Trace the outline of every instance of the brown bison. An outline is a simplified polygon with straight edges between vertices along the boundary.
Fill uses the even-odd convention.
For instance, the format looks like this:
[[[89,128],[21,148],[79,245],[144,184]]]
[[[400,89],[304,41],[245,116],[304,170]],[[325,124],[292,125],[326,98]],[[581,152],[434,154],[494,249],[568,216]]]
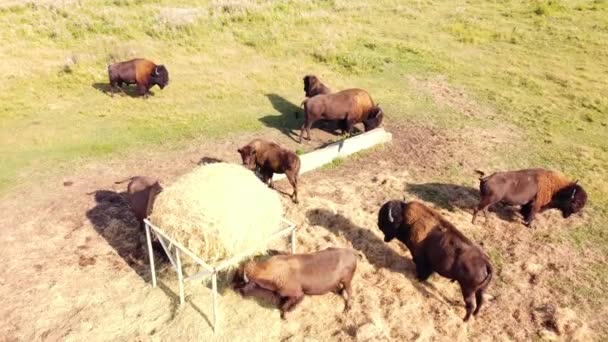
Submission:
[[[357,255],[355,250],[331,247],[311,254],[277,255],[271,257],[265,261],[259,262],[250,261],[242,265],[235,275],[233,281],[237,290],[244,295],[263,295],[267,297],[270,292],[280,299],[281,318],[286,319],[287,312],[291,311],[303,300],[305,295],[320,295],[335,291],[343,294],[345,301],[344,311],[348,311],[352,305],[352,295],[351,282],[357,266]]]
[[[274,173],[284,173],[293,188],[293,192],[291,197],[294,202],[298,203],[297,191],[298,183],[298,176],[300,168],[300,159],[296,154],[279,146],[278,144],[260,139],[254,139],[246,145],[236,150],[241,156],[243,165],[253,171],[258,170],[262,176],[262,180],[272,188],[275,188],[272,179]]]
[[[487,209],[492,205],[499,202],[503,202],[510,205],[521,205],[521,213],[527,226],[531,227],[535,214],[551,208],[555,208],[561,211],[564,218],[580,211],[586,205],[587,195],[583,188],[575,182],[570,181],[558,172],[539,168],[495,173],[486,177],[482,171],[475,171],[480,174],[480,201],[473,214],[472,223],[474,223],[478,212],[482,210],[487,222]]]
[[[169,77],[167,69],[164,65],[157,65],[150,61],[145,59],[132,59],[132,60],[116,63],[108,66],[109,82],[111,95],[113,96],[116,85],[122,92],[122,84],[136,84],[139,95],[147,98],[149,90],[152,86],[157,85],[162,89],[169,83]]]
[[[343,134],[348,133],[350,136],[353,126],[357,123],[363,122],[366,132],[379,126],[383,118],[383,110],[377,105],[375,105],[371,97],[365,90],[359,89],[348,89],[335,93],[318,95],[304,100],[304,104],[305,120],[302,126],[299,141],[301,143],[305,129],[309,140],[311,140],[310,129],[315,122],[321,119],[339,121],[342,125]]]
[[[156,197],[163,189],[158,180],[150,177],[141,176],[137,176],[114,183],[119,184],[129,181],[127,192],[129,205],[138,221],[142,230],[145,230],[145,224],[143,220],[151,214]],[[154,236],[153,247],[160,255],[162,257],[166,257],[165,253],[156,236]]]
[[[464,298],[466,310],[465,321],[478,313],[483,303],[483,293],[491,281],[493,270],[489,259],[479,246],[470,241],[456,227],[446,220],[437,212],[421,203],[413,201],[407,203],[393,200],[384,204],[379,211],[378,218],[378,226],[384,234],[384,241],[388,242],[396,238],[407,246],[413,258],[416,268],[417,278],[421,281],[428,279],[433,272],[459,283]]]
[[[307,75],[303,78],[304,86],[305,96],[310,98],[316,95],[323,94],[329,94],[332,92],[331,89],[322,83],[317,76],[313,75]]]

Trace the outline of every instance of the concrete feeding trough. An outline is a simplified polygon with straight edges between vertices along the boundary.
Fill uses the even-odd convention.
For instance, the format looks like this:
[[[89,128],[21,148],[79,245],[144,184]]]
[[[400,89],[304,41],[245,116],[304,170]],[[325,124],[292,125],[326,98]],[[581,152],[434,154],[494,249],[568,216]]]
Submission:
[[[386,131],[382,128],[376,128],[376,129],[333,143],[319,149],[299,156],[301,161],[300,174],[313,170],[330,163],[335,159],[344,157],[372,147],[376,145],[385,143],[392,140],[392,134]],[[285,178],[285,174],[274,174],[273,181],[279,180]]]
[[[151,236],[151,230],[155,233],[162,247],[169,259],[177,274],[179,287],[180,306],[185,303],[184,286],[185,281],[193,281],[207,276],[211,276],[211,280],[213,301],[213,329],[216,334],[218,330],[218,305],[217,276],[219,272],[226,269],[243,258],[252,255],[253,251],[246,251],[230,258],[217,263],[215,266],[210,265],[201,259],[201,258],[177,241],[173,239],[160,228],[151,223],[148,219],[144,219],[152,280],[153,287],[156,287],[157,282]],[[291,234],[291,253],[294,254],[296,247],[296,225],[282,217],[282,227],[276,232],[268,238],[267,243],[281,236]],[[202,271],[184,278],[183,273],[181,255],[186,255],[202,268]]]

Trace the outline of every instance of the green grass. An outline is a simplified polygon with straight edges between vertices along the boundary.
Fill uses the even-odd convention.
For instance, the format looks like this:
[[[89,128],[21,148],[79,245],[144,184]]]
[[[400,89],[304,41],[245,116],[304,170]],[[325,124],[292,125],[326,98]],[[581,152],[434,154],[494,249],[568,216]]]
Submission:
[[[523,134],[522,141],[512,142],[515,149],[488,161],[489,167],[543,166],[558,169],[579,180],[589,192],[592,214],[587,226],[564,234],[563,238],[580,249],[597,248],[608,255],[608,237],[604,230],[608,219],[608,92],[608,0],[444,1],[421,0],[409,3],[387,0],[370,1],[234,0],[217,1],[151,0],[95,0],[47,6],[27,5],[0,8],[0,59],[3,63],[3,80],[0,84],[0,194],[55,170],[160,144],[178,144],[198,137],[219,138],[231,133],[260,130],[269,127],[299,127],[294,115],[303,96],[301,77],[313,71],[335,89],[354,86],[368,89],[392,119],[404,118],[449,128],[516,126]],[[104,94],[107,62],[143,56],[168,66],[171,82],[164,90],[153,88],[155,95],[147,100],[125,96],[110,98]],[[471,118],[437,105],[409,82],[409,77],[423,78],[443,75],[451,85],[465,90],[477,104],[491,109],[492,115]],[[608,279],[604,277],[585,287],[597,295],[608,290]],[[452,179],[470,177],[468,170],[449,169]],[[599,304],[608,303],[603,294]]]

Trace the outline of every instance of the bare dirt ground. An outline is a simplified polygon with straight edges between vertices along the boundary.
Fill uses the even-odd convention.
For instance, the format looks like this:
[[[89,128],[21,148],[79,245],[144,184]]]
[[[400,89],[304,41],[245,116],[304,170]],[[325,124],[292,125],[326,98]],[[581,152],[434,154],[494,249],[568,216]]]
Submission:
[[[470,225],[471,209],[477,202],[477,182],[472,170],[483,166],[489,146],[503,143],[500,138],[473,142],[465,132],[444,132],[434,128],[405,122],[386,122],[385,128],[393,133],[393,143],[349,159],[338,167],[322,169],[302,175],[300,205],[293,205],[285,195],[283,199],[287,217],[298,225],[298,252],[311,252],[331,245],[351,247],[362,253],[354,281],[355,305],[349,313],[342,314],[343,300],[334,294],[306,298],[285,323],[280,320],[278,311],[262,301],[241,298],[225,285],[220,288],[221,328],[216,340],[319,340],[387,341],[392,340],[528,340],[537,338],[587,340],[594,338],[593,323],[598,317],[589,317],[564,304],[548,285],[554,275],[576,269],[578,260],[569,248],[546,239],[553,229],[576,229],[585,221],[585,215],[564,221],[557,212],[546,212],[539,217],[535,231],[525,228],[507,207],[490,214],[490,222]],[[143,236],[122,195],[126,187],[113,182],[138,174],[156,176],[167,184],[193,167],[192,160],[239,162],[236,148],[258,135],[235,136],[222,141],[199,142],[179,150],[162,149],[139,153],[128,158],[90,164],[78,171],[33,188],[11,194],[0,203],[3,229],[0,278],[1,316],[0,340],[210,340],[213,336],[209,322],[212,316],[210,290],[201,284],[186,284],[186,305],[179,307],[175,272],[167,268],[161,272],[159,287],[151,288]],[[496,271],[485,305],[478,316],[467,324],[463,323],[464,309],[458,285],[436,275],[424,283],[417,282],[409,252],[397,241],[385,244],[376,225],[377,211],[384,200],[404,198],[421,200],[439,210],[468,236],[481,244],[492,257]],[[454,166],[471,171],[469,184],[450,184],[444,175]],[[269,130],[262,135],[294,149],[299,146],[279,131]],[[335,138],[315,128],[309,148]],[[479,131],[490,137],[500,137],[504,132]],[[277,184],[283,191],[292,191],[285,180]]]

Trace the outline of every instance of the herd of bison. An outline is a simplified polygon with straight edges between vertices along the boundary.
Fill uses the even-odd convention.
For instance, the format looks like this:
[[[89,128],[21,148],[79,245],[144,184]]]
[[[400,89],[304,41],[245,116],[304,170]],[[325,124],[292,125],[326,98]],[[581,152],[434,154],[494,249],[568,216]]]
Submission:
[[[479,312],[483,302],[483,294],[492,279],[493,269],[489,258],[480,246],[471,241],[435,210],[417,201],[390,200],[382,205],[378,212],[378,227],[382,232],[387,243],[396,238],[407,246],[412,256],[418,280],[425,281],[435,272],[460,284],[466,308],[465,321]],[[279,304],[282,319],[307,295],[318,295],[334,291],[343,295],[345,302],[345,311],[351,307],[352,299],[351,283],[356,269],[357,253],[351,249],[329,248],[314,253],[290,255],[284,254],[272,256],[264,261],[250,261],[242,264],[233,279],[233,288],[243,295],[271,297]],[[520,212],[527,226],[531,227],[536,214],[548,209],[559,209],[565,218],[582,210],[587,200],[587,194],[577,181],[570,181],[559,172],[543,169],[526,169],[517,171],[497,172],[487,176],[480,170],[480,201],[473,214],[472,223],[474,223],[478,212],[482,210],[487,222],[487,211],[490,206],[500,202],[521,207]],[[337,122],[343,133],[350,135],[355,124],[362,122],[367,132],[382,124],[383,111],[363,89],[350,89],[334,92],[313,75],[308,75],[303,78],[306,98],[302,103],[305,116],[300,135],[300,143],[305,131],[310,141],[310,129],[317,120],[329,120]],[[256,139],[238,149],[244,166],[256,173],[269,187],[273,188],[272,177],[274,173],[284,173],[293,188],[292,200],[298,204],[298,179],[300,160],[297,154],[270,141]],[[122,91],[122,84],[136,84],[140,96],[146,97],[150,88],[155,85],[163,88],[169,83],[168,68],[144,59],[129,60],[108,66],[111,95],[117,86]],[[151,213],[154,197],[163,190],[157,180],[149,177],[132,177],[128,186],[129,203],[140,222]],[[153,248],[164,258],[162,248]]]

